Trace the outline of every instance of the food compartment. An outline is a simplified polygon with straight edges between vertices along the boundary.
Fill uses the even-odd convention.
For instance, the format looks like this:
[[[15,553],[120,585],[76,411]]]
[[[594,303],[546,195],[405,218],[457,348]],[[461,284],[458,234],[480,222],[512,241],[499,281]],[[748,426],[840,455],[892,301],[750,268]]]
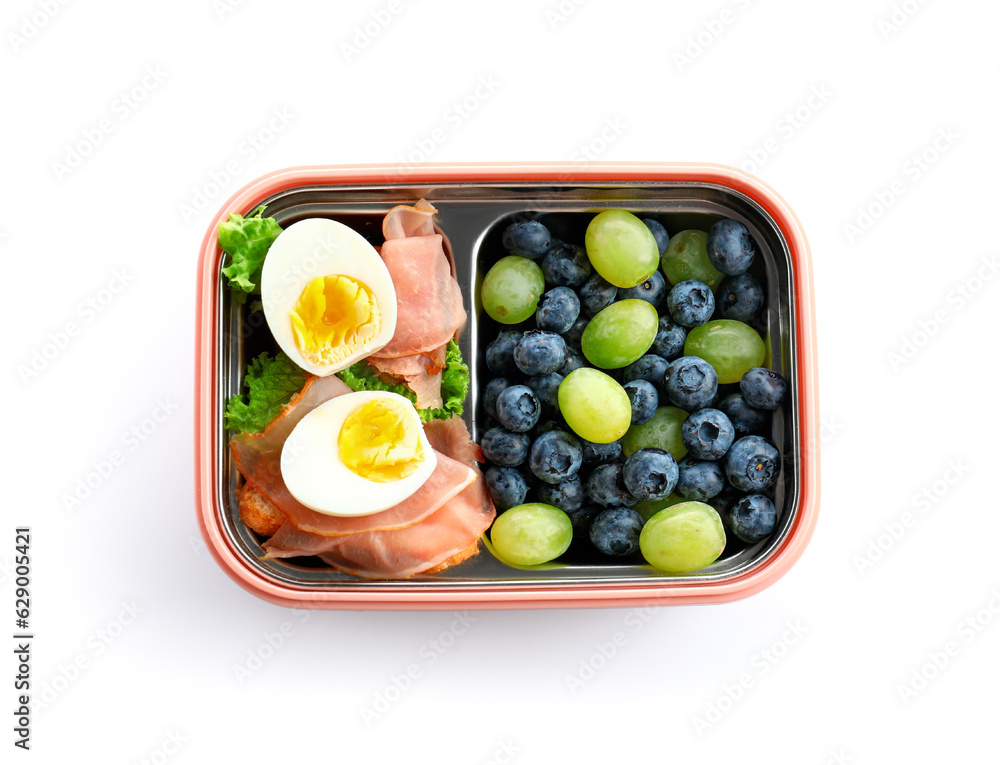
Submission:
[[[688,189],[656,194],[649,188],[637,193],[646,199],[617,200],[576,210],[565,206],[521,209],[497,220],[480,239],[476,254],[477,286],[496,263],[510,254],[501,243],[504,230],[513,222],[535,219],[549,229],[553,238],[582,247],[588,225],[602,210],[618,208],[661,223],[671,235],[689,229],[708,231],[714,223],[729,217],[747,225],[759,251],[749,272],[765,287],[765,306],[748,324],[763,337],[766,350],[762,366],[778,371],[790,385],[783,405],[769,415],[769,427],[760,433],[778,448],[783,463],[776,483],[764,492],[774,503],[779,515],[775,532],[756,544],[743,543],[728,531],[726,548],[715,563],[689,574],[673,575],[649,567],[637,551],[623,560],[601,554],[576,533],[570,549],[551,564],[547,574],[560,568],[563,575],[575,570],[583,576],[597,576],[621,579],[648,577],[694,581],[726,578],[746,571],[767,557],[786,535],[797,515],[800,454],[797,449],[798,377],[793,363],[795,338],[793,328],[795,306],[788,247],[770,220],[746,200],[722,188],[704,188],[696,196]],[[475,437],[481,439],[486,429],[500,424],[486,413],[481,393],[492,378],[498,377],[487,366],[486,350],[500,332],[536,329],[534,318],[513,325],[496,322],[484,308],[477,289],[477,337],[476,390],[480,395],[475,414]],[[718,399],[741,390],[738,383],[719,384]],[[559,429],[573,431],[544,409],[538,425],[556,419]],[[618,382],[624,382],[624,368],[602,370]],[[537,495],[538,481],[529,490],[525,502],[545,501]],[[665,297],[657,312],[663,317],[667,311]],[[596,466],[585,464],[580,473],[581,478]],[[723,318],[718,308],[712,320]],[[671,405],[661,397],[660,406]]]
[[[491,265],[506,254],[499,239],[508,222],[524,215],[538,218],[561,240],[581,244],[588,223],[600,210],[618,208],[659,220],[671,233],[690,228],[705,230],[722,217],[738,219],[748,227],[759,249],[752,271],[767,289],[760,329],[766,340],[767,354],[764,365],[782,373],[792,391],[781,409],[773,414],[770,438],[784,459],[773,494],[780,518],[773,536],[753,546],[730,544],[716,563],[691,575],[670,575],[638,561],[621,563],[582,553],[577,545],[556,562],[533,568],[520,568],[499,562],[481,540],[479,555],[444,571],[389,583],[395,588],[429,590],[470,587],[478,589],[570,587],[597,584],[616,585],[723,581],[739,577],[766,563],[780,547],[799,513],[799,478],[802,466],[798,434],[799,383],[796,365],[795,296],[792,259],[788,244],[776,222],[752,199],[724,185],[704,183],[584,184],[565,181],[547,184],[440,183],[429,186],[389,184],[383,186],[305,185],[284,189],[262,200],[268,214],[284,228],[306,217],[326,217],[346,224],[377,246],[382,243],[381,222],[385,213],[396,204],[411,204],[423,196],[438,209],[437,227],[444,236],[470,319],[458,342],[471,371],[471,388],[464,415],[475,440],[480,440],[487,420],[482,404],[482,389],[492,376],[485,364],[485,349],[500,328],[481,310],[479,285]],[[316,558],[264,560],[259,538],[240,521],[234,492],[239,478],[224,438],[217,439],[218,501],[225,536],[247,566],[269,581],[306,589],[386,587],[387,583],[362,579],[334,571]],[[245,363],[263,351],[275,352],[275,345],[254,302],[237,303],[219,280],[218,344],[217,432],[225,434],[221,417],[229,397],[239,392]]]

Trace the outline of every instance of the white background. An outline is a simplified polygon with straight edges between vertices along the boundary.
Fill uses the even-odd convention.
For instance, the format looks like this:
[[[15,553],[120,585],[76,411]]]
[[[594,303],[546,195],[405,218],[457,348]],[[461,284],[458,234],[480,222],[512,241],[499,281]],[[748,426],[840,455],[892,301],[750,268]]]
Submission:
[[[143,3],[10,0],[0,15],[3,114],[0,177],[6,487],[0,548],[5,633],[12,624],[14,526],[31,525],[34,697],[30,759],[46,763],[333,761],[484,763],[619,762],[944,762],[975,758],[994,739],[1000,573],[996,561],[996,329],[998,321],[996,182],[1000,166],[996,3],[984,2],[644,2],[321,2]],[[823,441],[821,514],[813,541],[798,564],[768,591],[728,606],[478,613],[462,628],[453,613],[297,612],[270,605],[239,589],[216,565],[201,543],[193,508],[192,407],[196,257],[207,223],[226,197],[260,174],[301,163],[585,159],[584,151],[601,160],[715,161],[751,168],[787,198],[810,238],[815,266]],[[68,509],[66,497],[116,450],[123,456],[88,499]],[[7,658],[2,701],[4,762],[14,740],[14,663]],[[22,372],[72,321],[79,331],[35,375]],[[278,109],[292,116],[260,149],[247,148]],[[457,629],[465,630],[443,655],[432,646]],[[365,718],[381,696],[394,700],[375,720]],[[476,109],[457,121],[455,106],[470,97]],[[397,679],[412,664],[420,675],[408,684]],[[211,184],[232,159],[232,178]],[[621,632],[612,658],[600,656]]]

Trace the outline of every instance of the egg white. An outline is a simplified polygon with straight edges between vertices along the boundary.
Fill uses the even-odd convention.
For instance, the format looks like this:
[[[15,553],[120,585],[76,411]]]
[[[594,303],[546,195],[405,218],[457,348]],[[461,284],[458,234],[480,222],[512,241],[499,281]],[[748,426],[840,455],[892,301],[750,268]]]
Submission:
[[[376,250],[359,234],[344,224],[324,218],[308,218],[289,226],[273,242],[263,263],[261,279],[262,301],[266,322],[281,350],[303,369],[319,376],[327,376],[375,353],[390,341],[395,331],[397,312],[396,294],[389,272]],[[317,364],[304,357],[295,343],[290,315],[303,290],[313,278],[335,274],[344,275],[362,282],[372,290],[381,314],[381,329],[373,339],[339,362],[328,365]]]
[[[385,510],[401,502],[416,492],[431,475],[437,464],[436,454],[430,445],[416,411],[409,400],[395,393],[371,391],[363,391],[343,395],[325,402],[303,417],[288,436],[282,450],[280,461],[281,474],[289,491],[300,503],[320,513],[343,517],[364,516]],[[372,481],[359,476],[344,465],[339,456],[338,436],[346,418],[360,406],[377,399],[397,399],[405,403],[408,416],[413,415],[407,427],[415,428],[424,453],[424,459],[414,472],[399,481],[384,483]]]

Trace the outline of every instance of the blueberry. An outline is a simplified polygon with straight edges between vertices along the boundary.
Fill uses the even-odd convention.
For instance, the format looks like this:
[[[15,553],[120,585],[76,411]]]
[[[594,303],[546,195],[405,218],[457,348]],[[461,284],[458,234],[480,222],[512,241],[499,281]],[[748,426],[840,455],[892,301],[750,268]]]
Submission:
[[[728,508],[723,520],[725,524],[739,540],[751,544],[761,541],[772,534],[777,523],[777,511],[772,501],[762,494],[750,494],[740,498]]]
[[[758,367],[747,371],[740,380],[740,389],[748,404],[756,409],[767,410],[774,410],[780,407],[781,403],[787,392],[787,383],[781,375],[769,369]]]
[[[708,499],[707,503],[715,509],[719,514],[727,533],[731,532],[731,528],[728,524],[727,519],[729,508],[744,495],[740,492],[727,485],[720,493],[715,496]]]
[[[759,312],[764,302],[764,291],[759,282],[754,276],[748,273],[726,277],[720,283],[717,294],[717,302],[721,308],[722,314],[724,318],[746,322],[750,320]]]
[[[554,430],[561,429],[561,426],[556,422],[552,420],[542,420],[528,433],[533,440],[544,433]]]
[[[646,354],[625,368],[624,373],[624,381],[629,382],[636,380],[644,380],[651,383],[659,393],[664,392],[665,375],[670,363],[662,357],[655,354]]]
[[[751,407],[742,394],[734,393],[723,398],[717,406],[731,421],[735,430],[736,437],[740,438],[762,429],[766,425],[768,416],[767,412]]]
[[[545,254],[541,262],[541,268],[547,284],[552,285],[574,287],[583,283],[592,274],[592,267],[584,249],[576,245],[559,242],[553,244]]]
[[[695,280],[687,280],[679,283],[671,289],[667,296],[667,307],[671,317],[676,323],[689,328],[703,325],[711,318],[715,308],[715,301],[711,288],[702,282]]]
[[[669,400],[676,406],[689,412],[693,412],[710,405],[716,395],[718,387],[718,377],[714,369],[707,361],[695,356],[683,356],[670,363],[665,375],[664,386]]]
[[[723,457],[731,446],[736,436],[735,428],[727,416],[720,409],[704,408],[691,414],[684,422],[681,429],[682,440],[692,457],[703,460],[717,460]]]
[[[558,414],[559,410],[557,395],[560,384],[564,378],[561,374],[553,372],[548,374],[531,377],[526,381],[526,385],[533,391],[547,413],[552,414]]]
[[[657,390],[653,384],[645,380],[633,380],[626,383],[623,387],[630,401],[632,410],[631,419],[631,425],[641,425],[652,419],[659,404],[659,399]]]
[[[709,461],[699,460],[688,456],[681,460],[678,466],[679,470],[679,475],[674,491],[677,495],[689,500],[705,501],[719,494],[725,486],[725,476],[722,467],[718,461]]]
[[[517,433],[509,431],[501,427],[489,429],[481,439],[481,448],[483,456],[488,460],[496,465],[504,467],[515,467],[522,464],[527,458],[531,442],[531,438],[525,433]]]
[[[535,221],[523,221],[513,223],[507,226],[502,235],[502,244],[509,253],[532,259],[536,259],[544,255],[551,245],[551,236],[549,231],[542,223]]]
[[[730,483],[736,488],[746,492],[759,492],[771,486],[777,479],[780,468],[780,456],[776,448],[761,437],[751,435],[738,439],[730,449],[725,459],[725,474]]]
[[[517,374],[518,371],[513,359],[513,353],[514,349],[522,337],[522,333],[517,331],[504,331],[499,333],[494,341],[486,348],[486,363],[491,372],[499,376],[506,376]]]
[[[714,267],[724,274],[731,276],[746,272],[752,263],[756,252],[754,241],[745,225],[735,220],[725,219],[714,224],[709,231],[707,242],[708,257]]]
[[[629,493],[624,484],[623,465],[619,463],[601,464],[592,471],[585,481],[586,494],[592,502],[602,506],[633,505],[637,500]]]
[[[498,511],[504,511],[516,505],[523,504],[527,494],[528,487],[524,477],[516,468],[494,466],[487,469],[485,473],[485,483],[488,491]]]
[[[683,351],[687,333],[685,328],[673,322],[667,316],[660,316],[658,323],[658,331],[649,352],[660,356],[666,359],[671,360],[681,355]]]
[[[568,375],[569,373],[587,365],[585,360],[582,355],[575,350],[568,348],[566,353],[566,357],[563,365],[559,368],[558,373],[564,377]]]
[[[659,307],[666,293],[666,283],[664,278],[659,271],[655,271],[647,280],[636,286],[631,288],[619,291],[619,299],[640,299],[648,302],[655,307]]]
[[[589,528],[593,519],[600,513],[602,508],[591,504],[582,504],[579,508],[564,510],[569,517],[573,525],[573,540],[586,538],[589,534]]]
[[[593,273],[577,290],[580,299],[582,316],[592,317],[614,302],[618,295],[618,288],[605,280],[598,273]]]
[[[659,253],[662,256],[666,250],[669,240],[669,235],[664,226],[657,221],[652,219],[645,218],[641,219],[653,235],[656,241]]]
[[[493,418],[497,417],[496,406],[496,402],[497,398],[501,392],[512,384],[507,378],[502,377],[498,377],[491,380],[485,387],[483,395],[483,399],[484,409],[489,416]]]
[[[608,443],[595,443],[580,438],[580,442],[583,450],[583,461],[590,464],[612,462],[617,460],[621,456],[622,450],[621,441],[615,441]]]
[[[673,491],[678,479],[678,465],[670,453],[656,448],[644,448],[638,450],[628,457],[624,465],[623,477],[625,485],[631,495],[640,500],[653,500],[665,498]]]
[[[579,351],[581,348],[581,340],[583,332],[590,320],[581,316],[572,326],[567,332],[563,333],[564,339],[567,347]]]
[[[542,294],[538,302],[535,316],[537,325],[539,329],[562,334],[569,330],[578,318],[581,306],[580,300],[575,292],[567,287],[556,287]]]
[[[577,475],[570,479],[556,484],[542,484],[537,489],[538,501],[552,505],[566,511],[578,509],[583,505],[584,495],[583,484]]]
[[[565,340],[559,334],[537,330],[532,330],[523,333],[513,352],[514,362],[517,368],[526,375],[541,375],[557,371],[565,360],[566,348]]]
[[[639,539],[643,524],[642,517],[634,510],[624,507],[611,507],[600,512],[591,522],[589,533],[592,544],[603,554],[616,557],[624,557],[635,553],[639,548]]]
[[[577,475],[582,464],[582,451],[579,441],[575,436],[560,430],[553,430],[539,436],[531,446],[529,461],[529,467],[535,476],[546,483],[554,484],[563,482]]]
[[[541,404],[532,390],[524,385],[515,385],[507,388],[498,395],[496,403],[497,417],[503,427],[512,432],[521,433],[527,432],[538,422],[541,412]]]

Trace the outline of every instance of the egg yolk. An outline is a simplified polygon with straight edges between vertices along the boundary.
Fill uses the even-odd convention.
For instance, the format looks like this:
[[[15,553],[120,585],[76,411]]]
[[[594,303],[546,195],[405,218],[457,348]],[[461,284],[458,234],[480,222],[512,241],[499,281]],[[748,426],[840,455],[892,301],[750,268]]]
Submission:
[[[387,483],[399,480],[412,474],[425,459],[424,449],[419,437],[419,425],[405,403],[394,400],[376,399],[360,406],[345,418],[338,437],[339,456],[343,464],[354,473],[373,482]]]
[[[321,365],[331,365],[342,361],[375,338],[381,329],[381,315],[376,298],[370,288],[362,282],[343,275],[328,275],[314,278],[304,288],[290,315],[295,343],[302,355],[311,362]]]

